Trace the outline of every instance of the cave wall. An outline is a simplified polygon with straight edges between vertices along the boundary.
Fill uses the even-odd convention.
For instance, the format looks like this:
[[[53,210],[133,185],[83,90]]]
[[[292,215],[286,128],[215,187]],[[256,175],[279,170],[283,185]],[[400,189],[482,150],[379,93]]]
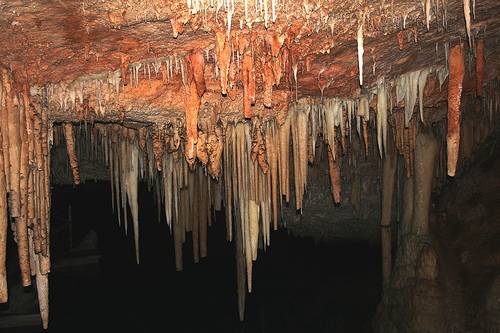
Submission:
[[[499,162],[498,142],[499,138],[499,115],[475,112],[473,107],[478,100],[466,99],[469,108],[462,126],[463,132],[467,134],[462,137],[461,144],[465,152],[459,158],[459,173],[456,178],[437,178],[435,171],[427,232],[423,232],[410,223],[416,223],[411,210],[417,207],[411,201],[412,186],[411,182],[405,181],[404,188],[402,227],[399,231],[394,256],[394,263],[390,277],[384,287],[383,295],[374,320],[374,328],[378,332],[498,332],[498,312],[498,273],[500,269],[498,240],[499,226],[497,220],[497,177]]]

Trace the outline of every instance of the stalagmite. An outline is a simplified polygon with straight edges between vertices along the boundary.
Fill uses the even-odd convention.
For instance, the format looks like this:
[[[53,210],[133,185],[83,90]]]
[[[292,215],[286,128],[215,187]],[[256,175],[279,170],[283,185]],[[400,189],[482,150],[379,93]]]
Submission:
[[[476,60],[475,64],[476,78],[476,95],[479,97],[483,97],[484,70],[484,61],[485,63],[484,57],[484,53],[485,45],[484,40],[479,40],[476,44]]]
[[[79,171],[78,162],[75,146],[73,129],[73,125],[70,123],[65,123],[63,126],[65,138],[66,138],[66,145],[68,157],[70,162],[73,179],[74,184],[76,185],[80,184],[80,175]]]
[[[403,213],[401,220],[401,227],[399,228],[399,232],[398,237],[400,238],[404,237],[410,233],[412,228],[413,214],[414,207],[413,203],[414,199],[414,177],[405,177],[404,181],[403,190],[403,205],[402,209]]]
[[[382,258],[382,272],[384,285],[388,285],[390,274],[392,269],[391,234],[392,199],[393,198],[397,159],[395,150],[390,140],[389,147],[386,148],[386,155],[383,164],[382,189],[382,199],[381,230]]]
[[[451,48],[451,51],[449,57],[449,70],[450,74],[448,90],[448,119],[447,142],[448,161],[447,164],[448,175],[454,177],[456,172],[456,167],[458,159],[460,138],[460,120],[461,114],[460,107],[462,91],[462,86],[465,70],[462,45],[458,44]]]

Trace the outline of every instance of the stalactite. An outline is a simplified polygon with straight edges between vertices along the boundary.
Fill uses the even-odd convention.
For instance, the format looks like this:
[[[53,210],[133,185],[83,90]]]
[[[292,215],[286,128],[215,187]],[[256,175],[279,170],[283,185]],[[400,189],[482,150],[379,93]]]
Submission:
[[[253,122],[252,133],[252,137],[251,156],[252,162],[256,162],[257,157],[258,153],[258,148],[262,139],[261,132],[260,133],[261,124],[259,119],[258,119]]]
[[[229,40],[226,40],[226,36],[221,30],[216,33],[216,48],[217,64],[220,72],[220,79],[221,91],[223,95],[227,94],[229,68],[231,52]]]
[[[292,57],[292,66],[293,74],[295,85],[295,99],[297,102],[298,98],[298,63],[294,56],[293,57],[294,53],[291,53]]]
[[[288,204],[290,198],[289,197],[289,153],[290,131],[290,122],[291,115],[289,113],[284,123],[280,126],[279,131],[279,141],[280,157],[279,161],[280,177],[280,184],[281,194],[285,196],[285,200]]]
[[[309,117],[309,108],[303,108],[303,106],[295,106],[293,113],[293,119],[291,122],[292,138],[294,169],[295,192],[296,210],[302,210],[302,202],[307,182],[307,121]]]
[[[19,217],[20,211],[20,200],[19,193],[20,181],[19,177],[21,145],[20,139],[19,118],[18,106],[15,100],[15,93],[9,79],[9,74],[6,69],[2,69],[2,77],[5,100],[5,109],[9,141],[9,157],[10,173],[9,177],[10,181],[10,188],[9,205],[11,212],[11,216],[14,218]]]
[[[127,160],[126,181],[125,185],[128,202],[131,212],[134,231],[135,252],[136,256],[136,262],[139,263],[139,232],[138,209],[138,193],[137,195],[138,187],[138,155],[139,151],[138,150],[137,142],[131,141],[135,139],[131,139],[126,143],[127,151],[126,158]],[[129,133],[133,133],[131,129],[129,129]]]
[[[476,80],[476,95],[479,97],[483,97],[484,70],[485,61],[484,57],[484,53],[485,45],[484,40],[479,40],[476,44],[476,60],[475,64]]]
[[[195,80],[190,79],[187,95],[188,95],[185,101],[185,105],[186,127],[187,136],[185,150],[185,154],[187,162],[191,166],[194,164],[196,156],[196,148],[198,129],[197,131],[198,117],[198,112],[200,105],[200,98],[197,92],[197,88]]]
[[[255,101],[255,76],[253,66],[253,58],[249,50],[244,53],[243,58],[242,69],[243,93],[243,100],[244,118],[250,118],[253,116],[253,112],[251,106]],[[253,100],[251,99],[253,95]]]
[[[42,273],[42,269],[40,268],[40,264],[37,263],[36,277],[36,281],[38,300],[40,312],[42,320],[42,324],[44,329],[48,329],[49,317],[49,296],[48,273]]]
[[[471,17],[470,0],[463,0],[463,8],[465,21],[467,37],[468,37],[469,47],[473,48],[472,47],[471,27]]]
[[[211,176],[217,179],[219,178],[221,169],[221,161],[223,150],[223,140],[222,129],[216,125],[213,130],[211,130],[208,136],[208,144],[207,142],[209,159],[208,171]]]
[[[430,73],[430,69],[425,69],[419,72],[418,85],[419,107],[419,110],[420,120],[424,123],[423,111],[424,107],[424,103],[423,98],[424,90],[427,80],[427,78]]]
[[[207,150],[207,134],[203,132],[200,131],[198,134],[198,138],[196,146],[196,155],[199,162],[203,165],[207,165],[209,161],[209,158]]]
[[[357,34],[357,42],[358,60],[359,82],[360,86],[363,86],[363,62],[364,48],[363,43],[364,45],[363,36],[364,24],[365,18],[365,14],[363,13],[362,17],[359,24]]]
[[[8,193],[10,190],[10,179],[9,146],[8,118],[8,115],[6,105],[6,98],[10,98],[9,97],[6,90],[3,86],[3,80],[0,84],[0,129],[2,137],[2,145],[4,165],[6,189]]]
[[[174,208],[173,231],[174,241],[175,265],[177,271],[182,271],[183,267],[182,252],[182,243],[183,241],[182,236],[183,230],[181,221],[180,216],[181,214],[179,205],[180,193],[180,188],[182,187],[181,170],[181,165],[182,161],[177,157],[174,162],[173,178],[174,194]]]
[[[207,177],[204,176],[201,169],[199,169],[198,174],[199,179],[198,184],[199,200],[199,217],[198,215],[199,223],[199,227],[200,257],[205,258],[208,253],[208,248],[207,244],[208,238],[208,217],[210,206],[208,202],[208,198]],[[196,223],[196,220],[193,221]]]
[[[73,125],[70,123],[66,123],[63,125],[66,142],[67,152],[71,167],[73,177],[73,181],[76,185],[80,184],[80,175],[79,171],[78,162],[75,146],[73,129]]]
[[[19,259],[22,283],[24,287],[31,285],[30,266],[28,231],[28,214],[27,205],[28,195],[27,191],[28,183],[29,163],[28,138],[26,127],[28,122],[26,118],[26,108],[29,108],[29,104],[22,105],[21,102],[18,107],[19,115],[19,123],[21,143],[20,156],[20,167],[19,172],[20,184],[19,188],[20,204],[20,209],[19,216],[16,220],[17,225],[16,229],[17,235],[18,255]],[[24,98],[23,101],[28,102]]]
[[[403,31],[399,31],[397,34],[398,44],[399,50],[402,50],[404,46],[404,33]]]
[[[341,107],[340,116],[340,131],[341,137],[340,139],[341,143],[342,151],[344,154],[347,150],[347,136],[346,138],[347,132],[347,127],[348,125],[347,116],[348,118],[346,104],[347,103],[343,102]]]
[[[363,95],[360,99],[358,109],[357,115],[358,117],[358,135],[360,130],[359,126],[361,125],[362,127],[362,135],[364,144],[365,154],[366,158],[368,155],[368,133],[369,111],[369,102],[367,97]]]
[[[417,130],[416,127],[417,122],[413,118],[410,122],[408,127],[405,127],[405,119],[404,112],[393,112],[392,118],[394,131],[393,132],[395,145],[399,153],[404,156],[406,175],[409,178],[413,173],[414,165],[413,167],[414,154],[416,135]]]
[[[268,56],[269,57],[263,57],[261,58],[263,82],[263,103],[265,107],[270,108],[272,107],[272,88],[275,81],[273,71],[272,63],[272,59]]]
[[[425,19],[427,31],[429,31],[430,26],[431,14],[431,1],[429,0],[424,0],[424,3]]]
[[[376,116],[377,124],[377,138],[379,153],[381,158],[383,157],[384,153],[387,149],[387,114],[388,110],[387,99],[386,85],[384,81],[383,81],[378,84],[377,89],[377,112]]]
[[[456,172],[456,167],[458,159],[460,136],[460,118],[461,114],[460,107],[462,91],[462,86],[465,70],[462,45],[458,44],[451,48],[449,59],[449,70],[450,74],[448,90],[448,129],[447,134],[448,168],[448,175],[454,177]]]
[[[173,38],[177,38],[178,36],[184,32],[184,26],[181,20],[179,19],[170,19],[171,27],[172,25],[172,30]]]
[[[157,170],[160,171],[162,170],[162,159],[164,152],[164,130],[162,126],[158,124],[154,124],[152,127],[151,139],[152,141],[153,151],[155,163]],[[140,138],[140,132],[139,134],[139,145],[141,141]]]
[[[337,157],[336,156],[336,140],[337,134],[335,128],[340,125],[341,102],[337,99],[329,99],[325,101],[323,116],[324,122],[323,126],[324,136],[325,141],[329,146],[333,154],[333,158]]]
[[[248,204],[248,219],[249,231],[250,245],[250,249],[247,249],[250,253],[252,259],[254,262],[257,258],[257,254],[259,235],[259,206],[256,201],[250,200]],[[252,288],[251,280],[251,276],[249,276],[249,290],[251,293],[251,286]]]
[[[203,54],[201,50],[198,50],[189,55],[189,60],[192,68],[194,81],[195,81],[198,95],[200,97],[202,97],[206,89],[204,74],[204,69],[205,65],[204,58]]]
[[[227,241],[233,241],[233,195],[232,172],[232,157],[233,153],[232,148],[232,127],[227,126],[225,130],[225,138],[223,142],[224,146],[223,151],[224,156],[223,161],[223,170],[225,190],[226,223]]]
[[[404,74],[399,77],[396,82],[396,90],[397,102],[404,100],[405,104],[405,126],[407,127],[409,123],[412,116],[417,97],[418,87],[418,80],[420,72],[418,71],[408,73]]]
[[[3,134],[1,125],[0,128],[0,303],[6,303],[8,300],[8,290],[7,281],[6,262],[7,240],[8,224],[7,201],[7,190],[5,166],[3,151]],[[3,90],[0,83],[0,114],[2,113],[3,105],[2,106],[3,94]]]
[[[338,157],[334,156],[335,152],[331,149],[331,145],[329,145],[328,150],[328,156],[329,172],[331,184],[331,190],[333,199],[336,204],[340,204],[341,200],[341,188],[340,165],[340,161]]]

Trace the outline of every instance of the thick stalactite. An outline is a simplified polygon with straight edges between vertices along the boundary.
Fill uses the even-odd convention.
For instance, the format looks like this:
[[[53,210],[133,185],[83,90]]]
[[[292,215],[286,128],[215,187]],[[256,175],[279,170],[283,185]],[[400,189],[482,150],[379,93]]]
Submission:
[[[448,130],[447,134],[448,162],[448,176],[455,176],[457,163],[458,159],[460,139],[460,126],[461,112],[460,108],[465,70],[463,51],[463,45],[457,44],[451,49],[449,58],[450,76],[448,90]]]
[[[0,292],[2,301],[7,301],[5,274],[5,258],[7,211],[13,220],[11,227],[17,243],[18,254],[22,285],[28,287],[31,283],[31,276],[36,276],[38,296],[44,329],[48,327],[48,274],[50,270],[50,193],[49,176],[50,170],[49,139],[50,124],[45,109],[37,110],[31,107],[26,91],[17,91],[15,81],[9,70],[2,68],[1,78],[0,111],[3,120],[0,127],[2,137],[2,166],[0,170],[1,194],[0,205],[2,206],[0,244],[3,253],[0,259],[1,285]],[[5,203],[5,198],[9,196],[8,209]],[[3,145],[4,142],[9,142],[8,146]],[[8,149],[8,154],[3,153]]]
[[[75,150],[75,146],[73,130],[73,125],[70,123],[68,123],[63,125],[64,133],[66,140],[67,153],[69,158],[73,177],[73,181],[76,186],[80,183],[80,176],[78,166],[78,161]]]

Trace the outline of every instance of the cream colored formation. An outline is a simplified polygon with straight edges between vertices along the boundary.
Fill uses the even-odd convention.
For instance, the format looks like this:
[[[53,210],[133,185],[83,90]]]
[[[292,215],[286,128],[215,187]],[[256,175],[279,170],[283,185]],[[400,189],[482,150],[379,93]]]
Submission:
[[[17,246],[22,285],[26,287],[32,284],[32,276],[36,276],[36,285],[41,314],[44,328],[48,327],[48,274],[50,270],[50,184],[49,180],[50,170],[50,149],[52,138],[51,124],[48,119],[46,109],[35,109],[30,101],[29,90],[27,86],[17,86],[10,71],[2,67],[0,71],[0,304],[8,301],[6,266],[7,229],[9,224]]]

